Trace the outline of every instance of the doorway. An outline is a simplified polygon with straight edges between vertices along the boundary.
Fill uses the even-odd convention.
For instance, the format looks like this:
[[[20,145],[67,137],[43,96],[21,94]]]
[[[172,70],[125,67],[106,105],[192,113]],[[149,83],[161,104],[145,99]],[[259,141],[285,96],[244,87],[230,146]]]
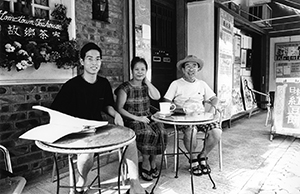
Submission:
[[[176,14],[176,1],[172,0],[151,0],[151,31],[152,63],[152,82],[159,91],[162,97],[164,96],[168,88],[172,81],[176,79]],[[158,107],[158,102],[151,102],[156,107]]]

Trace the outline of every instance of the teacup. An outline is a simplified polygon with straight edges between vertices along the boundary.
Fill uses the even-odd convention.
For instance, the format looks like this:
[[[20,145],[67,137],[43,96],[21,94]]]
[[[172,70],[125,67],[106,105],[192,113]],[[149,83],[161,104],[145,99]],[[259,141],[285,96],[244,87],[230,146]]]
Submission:
[[[175,110],[176,109],[176,105],[174,103],[168,102],[161,102],[159,103],[160,107],[160,113],[163,114],[168,114]]]

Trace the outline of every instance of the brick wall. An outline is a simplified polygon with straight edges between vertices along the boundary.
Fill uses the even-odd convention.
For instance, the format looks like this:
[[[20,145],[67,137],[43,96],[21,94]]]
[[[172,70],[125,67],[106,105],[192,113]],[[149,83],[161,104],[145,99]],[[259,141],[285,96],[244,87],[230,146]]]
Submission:
[[[33,141],[23,140],[18,138],[20,135],[36,126],[49,122],[49,118],[48,114],[41,111],[32,110],[32,105],[40,105],[49,107],[62,84],[31,84],[29,85],[14,85],[0,86],[0,143],[9,149],[11,156],[12,164],[14,173],[25,177],[29,181],[39,176],[51,172],[53,163],[52,158],[52,154],[47,152],[42,151],[35,145]],[[115,88],[124,81],[123,72],[123,12],[124,0],[109,0],[109,23],[92,20],[92,0],[76,0],[76,34],[78,42],[81,46],[87,42],[92,41],[98,44],[103,51],[103,61],[100,74],[108,78],[113,88]],[[59,166],[66,166],[66,156],[59,156]],[[2,168],[3,161],[0,157],[0,163]]]
[[[60,84],[54,84],[52,85],[22,85],[0,86],[0,101],[1,105],[0,110],[1,111],[0,118],[0,141],[10,152],[12,163],[14,173],[24,176],[28,178],[34,177],[42,174],[51,168],[52,163],[51,154],[42,151],[36,147],[33,141],[24,140],[18,138],[20,135],[38,125],[49,123],[49,118],[48,114],[41,111],[32,110],[32,105],[40,105],[49,107],[60,87]]]
[[[109,23],[104,22],[100,22],[96,20],[92,20],[92,16],[91,12],[92,8],[92,0],[87,1],[85,0],[76,0],[76,36],[78,40],[80,45],[82,45],[87,42],[92,41],[99,45],[102,50],[103,60],[101,69],[100,74],[105,76],[110,82],[113,88],[116,88],[123,80],[123,25],[124,21],[123,14],[124,0],[109,0]]]

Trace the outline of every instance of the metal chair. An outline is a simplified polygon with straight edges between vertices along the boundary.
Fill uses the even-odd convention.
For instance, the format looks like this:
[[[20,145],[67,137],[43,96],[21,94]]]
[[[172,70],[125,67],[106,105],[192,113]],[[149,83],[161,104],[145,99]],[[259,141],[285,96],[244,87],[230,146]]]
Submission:
[[[272,118],[272,110],[273,104],[271,96],[272,96],[272,92],[265,93],[255,90],[251,88],[247,85],[246,86],[249,90],[251,93],[253,101],[252,107],[249,113],[249,118],[250,118],[252,114],[256,107],[256,104],[265,104],[267,109],[267,114],[265,124],[265,126],[267,126],[269,122]],[[255,94],[258,94],[266,97],[266,101],[257,101],[255,97]],[[274,98],[274,95],[273,96]]]
[[[9,194],[13,193],[14,194],[18,194],[22,193],[22,191],[26,183],[26,179],[24,177],[20,176],[15,176],[13,173],[13,172],[10,155],[9,152],[5,146],[0,145],[0,149],[3,154],[4,163],[5,169],[2,169],[8,172],[9,176],[5,178],[3,176],[3,179],[0,179],[0,181],[4,181],[8,184],[0,184],[0,190],[2,194]]]
[[[168,164],[167,159],[167,155],[168,155],[166,150],[165,148],[163,156],[163,160],[165,164],[165,168],[167,168]],[[153,115],[154,114],[159,111],[159,109],[152,105],[150,105],[150,111]],[[174,133],[168,133],[168,137],[172,135]]]

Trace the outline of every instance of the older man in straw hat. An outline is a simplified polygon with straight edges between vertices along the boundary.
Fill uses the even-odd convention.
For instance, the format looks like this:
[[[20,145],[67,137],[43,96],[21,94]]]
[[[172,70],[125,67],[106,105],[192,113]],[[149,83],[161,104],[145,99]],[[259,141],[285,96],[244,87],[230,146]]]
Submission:
[[[204,112],[205,108],[203,105],[204,101],[208,102],[212,105],[207,111],[211,112],[213,109],[212,107],[217,105],[218,99],[212,89],[203,81],[196,78],[196,74],[201,70],[204,64],[202,60],[193,55],[189,55],[177,63],[177,68],[183,73],[183,77],[176,80],[172,82],[167,91],[164,97],[165,101],[173,101],[177,106],[183,108],[187,106],[197,108],[193,111],[200,112]],[[186,148],[189,152],[194,152],[197,146],[197,142],[196,135],[198,130],[203,132],[208,131],[208,135],[205,146],[197,157],[193,153],[192,164],[192,171],[194,175],[199,176],[203,174],[208,174],[211,170],[207,163],[207,155],[217,144],[220,139],[222,131],[221,130],[218,123],[212,123],[208,124],[195,126],[197,130],[193,130],[191,126],[178,126],[178,129],[182,130],[184,134],[184,144]],[[192,147],[190,146],[191,138],[193,132],[192,141]]]

